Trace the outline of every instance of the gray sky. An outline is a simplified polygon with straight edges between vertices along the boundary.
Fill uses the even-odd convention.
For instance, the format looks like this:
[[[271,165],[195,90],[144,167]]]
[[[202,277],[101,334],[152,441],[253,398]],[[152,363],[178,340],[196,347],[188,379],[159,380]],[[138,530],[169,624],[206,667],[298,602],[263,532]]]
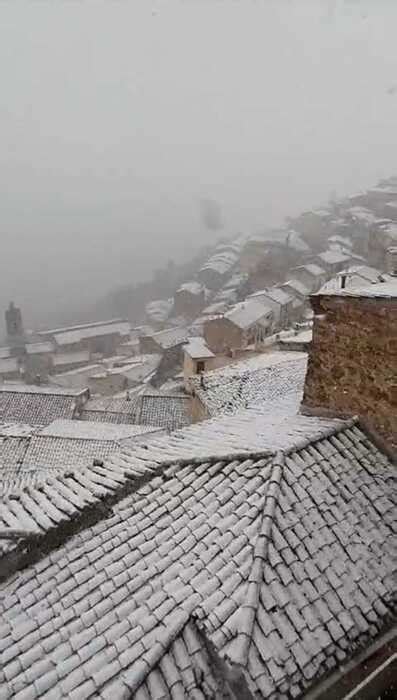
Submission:
[[[0,213],[1,257],[0,298],[2,307],[12,298],[23,306],[28,322],[33,323],[55,307],[93,300],[113,285],[136,281],[169,257],[186,257],[192,248],[211,236],[200,223],[198,201],[209,196],[221,203],[226,233],[248,232],[323,201],[335,190],[338,195],[357,190],[397,171],[397,45],[395,39],[397,7],[395,0],[108,0],[65,1],[11,0],[0,3],[0,181],[2,197]]]

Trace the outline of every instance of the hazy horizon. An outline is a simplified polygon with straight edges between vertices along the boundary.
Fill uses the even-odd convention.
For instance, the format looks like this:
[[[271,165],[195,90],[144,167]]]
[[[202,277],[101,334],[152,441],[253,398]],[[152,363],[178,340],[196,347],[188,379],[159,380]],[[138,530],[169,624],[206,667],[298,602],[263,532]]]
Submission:
[[[118,2],[9,2],[0,4],[0,134],[1,144],[0,181],[3,194],[1,211],[2,271],[0,278],[1,315],[11,298],[23,309],[26,325],[42,323],[59,310],[91,304],[115,285],[138,282],[170,258],[181,261],[214,236],[200,219],[199,201],[212,197],[221,204],[224,236],[253,231],[326,201],[333,192],[340,196],[367,186],[397,171],[397,145],[394,132],[397,118],[397,49],[394,36],[397,19],[397,3],[387,0],[234,0],[177,0]]]

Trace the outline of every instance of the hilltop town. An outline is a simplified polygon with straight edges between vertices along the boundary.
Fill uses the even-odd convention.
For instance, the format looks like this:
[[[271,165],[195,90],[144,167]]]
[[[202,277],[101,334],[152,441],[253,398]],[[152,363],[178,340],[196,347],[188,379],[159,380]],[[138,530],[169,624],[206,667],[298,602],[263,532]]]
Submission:
[[[36,331],[25,330],[22,310],[11,302],[5,313],[7,336],[0,353],[0,698],[69,698],[73,699],[258,698],[386,698],[396,670],[395,465],[397,454],[397,176],[370,189],[288,220],[284,227],[236,235],[215,244],[167,298],[149,300],[137,325],[128,317]]]

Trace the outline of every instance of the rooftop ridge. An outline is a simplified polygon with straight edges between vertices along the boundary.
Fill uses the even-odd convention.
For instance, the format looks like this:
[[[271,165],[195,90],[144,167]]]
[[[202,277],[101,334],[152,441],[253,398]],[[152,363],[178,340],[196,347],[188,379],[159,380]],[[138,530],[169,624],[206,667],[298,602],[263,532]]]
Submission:
[[[357,415],[350,419],[339,419],[339,424],[325,428],[317,436],[313,436],[309,438],[304,438],[295,442],[293,446],[290,447],[286,450],[282,450],[285,456],[305,448],[312,444],[324,439],[326,439],[342,431],[349,429],[354,426],[359,424],[359,419]]]
[[[235,664],[243,667],[247,666],[249,649],[251,645],[255,620],[257,613],[261,586],[263,578],[264,563],[267,559],[269,543],[272,535],[273,520],[283,475],[284,455],[282,451],[278,451],[274,458],[262,513],[261,527],[256,540],[253,555],[253,561],[247,583],[246,602],[242,604],[239,617],[241,624],[237,632],[237,643],[235,647],[233,656],[230,660]]]
[[[7,495],[0,505],[0,517],[7,526],[0,531],[0,541],[12,542],[14,546],[0,548],[0,580],[36,561],[53,549],[59,547],[69,538],[112,514],[112,507],[156,478],[167,479],[165,472],[169,468],[226,462],[227,460],[242,461],[248,458],[246,452],[242,455],[230,457],[226,454],[221,460],[218,456],[209,461],[204,458],[165,461],[152,467],[147,464],[142,472],[142,466],[138,463],[129,470],[117,470],[97,465],[82,470],[68,471],[53,478],[48,478],[39,486],[26,487],[15,493]],[[19,540],[12,536],[12,532],[17,530],[25,532],[26,538]],[[259,459],[264,456],[269,457],[272,453],[267,451],[250,455]]]

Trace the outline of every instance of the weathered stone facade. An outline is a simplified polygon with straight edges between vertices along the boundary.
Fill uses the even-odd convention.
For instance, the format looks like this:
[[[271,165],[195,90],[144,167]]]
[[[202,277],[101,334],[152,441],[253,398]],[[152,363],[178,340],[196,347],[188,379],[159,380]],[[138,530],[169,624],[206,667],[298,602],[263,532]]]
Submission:
[[[315,295],[310,298],[315,316],[303,402],[303,411],[321,415],[330,412],[351,415],[359,415],[366,423],[395,448],[397,444],[397,297],[334,295]]]

